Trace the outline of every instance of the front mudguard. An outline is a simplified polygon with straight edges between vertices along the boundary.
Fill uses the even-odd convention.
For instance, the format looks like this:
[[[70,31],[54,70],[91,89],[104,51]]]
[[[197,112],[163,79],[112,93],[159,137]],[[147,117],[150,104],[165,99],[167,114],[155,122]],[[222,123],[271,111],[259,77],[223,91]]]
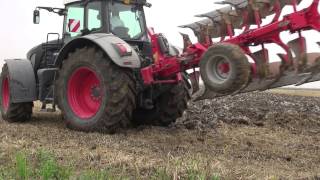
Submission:
[[[32,65],[30,61],[26,59],[11,59],[9,60],[5,60],[6,63],[8,67],[9,75],[9,84],[10,90],[11,102],[15,103],[30,102],[37,100],[36,81],[34,71]]]

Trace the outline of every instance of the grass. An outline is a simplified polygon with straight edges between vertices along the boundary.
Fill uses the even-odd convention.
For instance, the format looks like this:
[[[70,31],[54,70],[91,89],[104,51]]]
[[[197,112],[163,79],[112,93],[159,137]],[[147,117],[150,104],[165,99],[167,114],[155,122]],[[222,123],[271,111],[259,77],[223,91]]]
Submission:
[[[17,154],[15,159],[16,163],[16,174],[18,175],[19,179],[28,179],[29,175],[30,177],[30,172],[28,168],[26,155],[24,153],[20,152],[18,153]]]
[[[68,179],[71,177],[72,173],[72,168],[68,167],[59,166],[53,155],[45,151],[41,151],[43,150],[39,151],[37,156],[38,160],[38,168],[36,174],[42,178],[43,180],[56,179]]]
[[[36,155],[36,161],[33,163],[27,156],[25,152],[19,152],[16,154],[11,166],[4,167],[0,168],[0,180],[11,179],[18,179],[22,180],[35,179],[49,180],[54,179],[70,179],[72,176],[72,172],[70,167],[63,166],[59,165],[53,155],[48,152],[40,150]]]
[[[204,169],[200,168],[200,163],[195,160],[188,162],[168,162],[166,167],[161,167],[155,168],[152,174],[147,175],[141,174],[141,170],[136,166],[134,170],[130,170],[124,166],[122,168],[116,167],[111,167],[100,170],[77,170],[73,164],[67,166],[59,164],[55,156],[49,152],[44,150],[38,150],[35,155],[27,155],[27,153],[22,151],[16,153],[12,161],[12,163],[7,166],[0,167],[0,180],[15,179],[24,180],[33,179],[50,180],[54,179],[65,180],[71,179],[88,180],[106,180],[104,179],[113,180],[140,179],[168,180],[175,179],[204,180],[210,179],[211,180],[220,180],[219,176],[208,171]]]

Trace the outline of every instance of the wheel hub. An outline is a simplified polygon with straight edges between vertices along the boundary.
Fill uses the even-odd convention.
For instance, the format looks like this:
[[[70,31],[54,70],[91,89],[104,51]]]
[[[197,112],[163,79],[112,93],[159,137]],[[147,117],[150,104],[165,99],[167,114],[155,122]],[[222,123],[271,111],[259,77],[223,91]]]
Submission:
[[[224,60],[220,60],[217,64],[217,75],[221,77],[222,78],[226,79],[228,77],[230,70],[229,64],[226,60],[222,59]]]
[[[91,89],[91,98],[95,101],[99,101],[101,98],[101,91],[99,86],[98,85],[94,85]]]
[[[231,74],[231,70],[230,63],[228,58],[222,55],[216,55],[212,57],[211,57],[206,68],[206,72],[211,81],[217,84],[222,84],[226,81],[227,81],[229,77]]]

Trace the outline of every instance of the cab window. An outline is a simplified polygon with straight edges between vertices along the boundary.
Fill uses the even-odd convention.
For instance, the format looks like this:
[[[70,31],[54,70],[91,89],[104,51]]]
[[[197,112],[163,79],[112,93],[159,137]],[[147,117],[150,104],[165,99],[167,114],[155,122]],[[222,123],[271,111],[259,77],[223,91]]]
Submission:
[[[113,33],[121,38],[128,39],[139,39],[144,33],[144,21],[143,12],[133,5],[128,5],[120,3],[112,3],[110,7],[110,25],[112,33]]]
[[[101,18],[101,2],[95,1],[97,2],[90,2],[87,7],[88,11],[88,30],[91,30],[89,31],[100,29],[102,27]]]
[[[71,37],[73,37],[77,36],[81,34],[81,30],[83,30],[84,24],[84,8],[79,6],[80,5],[72,5],[66,9],[68,9],[68,11],[66,21],[66,32],[69,33]]]

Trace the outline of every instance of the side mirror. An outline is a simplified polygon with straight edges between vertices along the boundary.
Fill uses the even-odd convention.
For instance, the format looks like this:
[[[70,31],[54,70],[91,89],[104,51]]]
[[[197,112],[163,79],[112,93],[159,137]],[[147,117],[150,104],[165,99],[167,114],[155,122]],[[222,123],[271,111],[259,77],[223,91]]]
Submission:
[[[40,11],[38,10],[34,10],[33,15],[33,23],[35,24],[39,24],[40,22]]]

